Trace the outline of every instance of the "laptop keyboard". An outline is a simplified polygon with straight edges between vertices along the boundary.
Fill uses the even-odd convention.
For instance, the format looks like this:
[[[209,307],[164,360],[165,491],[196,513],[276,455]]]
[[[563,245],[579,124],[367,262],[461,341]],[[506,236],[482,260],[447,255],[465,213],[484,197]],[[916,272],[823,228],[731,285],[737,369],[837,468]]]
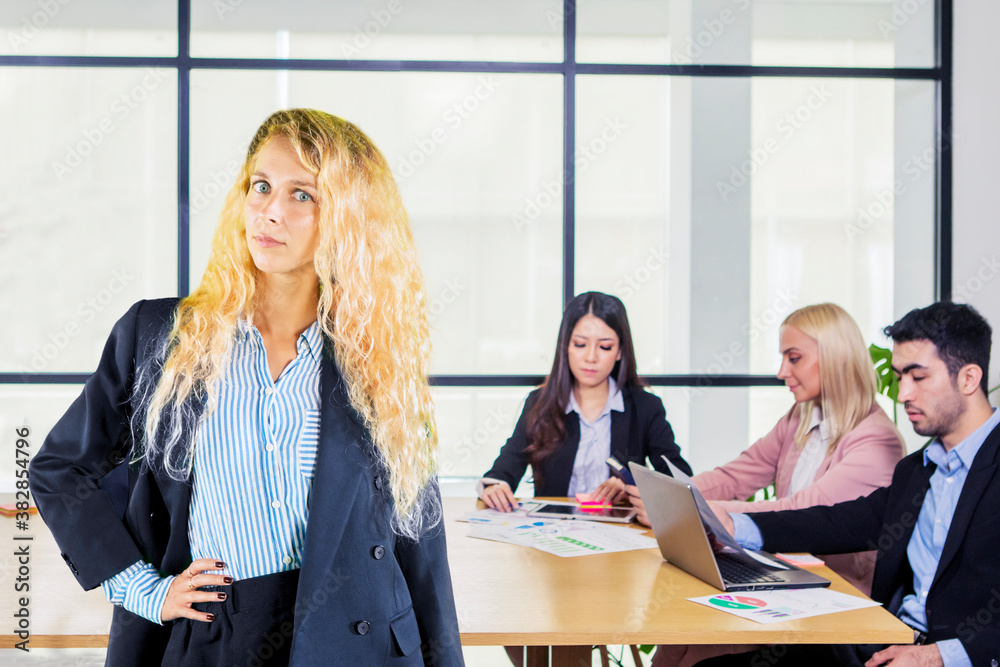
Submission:
[[[722,553],[715,553],[716,559],[723,579],[731,583],[738,584],[777,583],[785,580],[781,577],[763,571],[763,565],[759,569],[744,562],[728,554]]]

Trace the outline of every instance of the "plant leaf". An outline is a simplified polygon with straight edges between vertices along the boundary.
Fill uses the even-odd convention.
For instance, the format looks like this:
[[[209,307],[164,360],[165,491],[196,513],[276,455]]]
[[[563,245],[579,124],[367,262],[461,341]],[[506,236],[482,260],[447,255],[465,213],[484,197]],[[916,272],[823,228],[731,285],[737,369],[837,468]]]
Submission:
[[[894,402],[898,402],[899,381],[892,369],[892,351],[872,344],[869,347],[870,356],[874,364],[876,374],[878,381],[878,391],[892,399]]]

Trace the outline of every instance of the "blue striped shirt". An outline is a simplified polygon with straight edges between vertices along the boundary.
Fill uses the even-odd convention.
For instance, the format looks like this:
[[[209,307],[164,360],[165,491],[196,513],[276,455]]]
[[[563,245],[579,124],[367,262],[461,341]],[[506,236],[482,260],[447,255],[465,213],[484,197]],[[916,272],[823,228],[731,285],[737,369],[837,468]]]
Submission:
[[[254,326],[240,321],[229,366],[218,387],[216,408],[202,421],[194,440],[194,471],[188,530],[192,559],[207,558],[225,561],[227,574],[239,580],[301,567],[306,526],[319,437],[319,400],[322,335],[316,322],[297,339],[297,357],[282,371],[276,383],[271,379],[262,337]],[[173,577],[162,578],[152,565],[141,561],[101,584],[110,601],[159,624],[162,605]]]

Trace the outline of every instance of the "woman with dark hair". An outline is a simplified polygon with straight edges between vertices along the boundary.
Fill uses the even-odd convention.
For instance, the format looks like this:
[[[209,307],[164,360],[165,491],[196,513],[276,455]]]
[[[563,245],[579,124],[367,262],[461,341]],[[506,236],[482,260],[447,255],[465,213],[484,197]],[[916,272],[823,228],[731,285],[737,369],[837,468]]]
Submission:
[[[514,493],[528,465],[532,466],[536,496],[567,496],[593,492],[595,498],[612,502],[625,494],[623,482],[610,476],[606,460],[612,455],[625,465],[631,460],[644,465],[647,458],[658,471],[669,473],[663,456],[690,475],[691,469],[680,453],[660,399],[647,391],[637,373],[632,338],[624,305],[617,297],[589,291],[573,298],[564,311],[552,368],[543,385],[530,394],[513,433],[480,483],[479,495],[488,506],[505,512],[514,505]]]

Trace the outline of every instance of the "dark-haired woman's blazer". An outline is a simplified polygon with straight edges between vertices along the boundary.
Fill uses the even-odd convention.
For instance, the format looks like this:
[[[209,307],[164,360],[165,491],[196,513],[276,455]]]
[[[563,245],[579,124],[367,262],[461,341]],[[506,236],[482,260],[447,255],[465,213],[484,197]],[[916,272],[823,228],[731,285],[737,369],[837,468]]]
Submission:
[[[291,636],[277,639],[292,642],[291,665],[379,665],[394,666],[463,665],[443,527],[440,522],[415,542],[396,536],[389,527],[393,507],[385,468],[377,461],[368,434],[349,404],[335,361],[327,356],[322,360],[320,442],[316,460],[305,551],[300,575]],[[88,380],[81,395],[49,434],[30,466],[31,491],[70,569],[84,589],[91,589],[143,558],[165,574],[181,574],[191,561],[187,527],[191,485],[135,465],[128,465],[128,506],[117,507],[109,488],[121,485],[117,478],[133,448],[129,426],[134,375],[146,349],[168,331],[177,299],[138,302],[114,327],[97,370]],[[171,625],[159,626],[116,606],[110,631],[107,665],[159,665]],[[439,493],[435,483],[426,492]]]
[[[687,462],[682,458],[660,398],[638,386],[622,388],[624,412],[611,411],[611,455],[624,464],[630,461],[645,465],[647,458],[655,469],[666,474],[671,474],[662,456],[666,456],[675,466],[690,475],[692,471]],[[572,411],[564,416],[565,438],[541,464],[541,470],[535,470],[535,496],[563,497],[567,494],[580,439],[579,415]],[[529,395],[513,433],[501,450],[491,469],[483,476],[504,481],[515,491],[529,463],[525,450],[528,445],[526,435],[527,417],[541,394],[538,388]]]

